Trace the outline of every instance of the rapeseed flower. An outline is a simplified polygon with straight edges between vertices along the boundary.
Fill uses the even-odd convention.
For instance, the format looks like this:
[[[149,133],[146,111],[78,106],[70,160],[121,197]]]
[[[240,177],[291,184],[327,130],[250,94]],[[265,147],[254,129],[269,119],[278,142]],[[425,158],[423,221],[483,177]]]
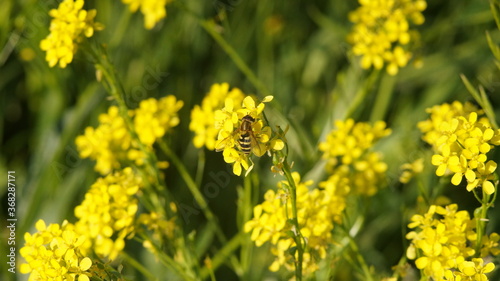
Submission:
[[[479,254],[479,258],[475,258],[478,253],[473,248],[477,241],[476,224],[476,219],[471,219],[468,211],[460,211],[455,203],[447,206],[440,206],[432,205],[425,215],[414,215],[408,227],[414,230],[405,235],[407,239],[412,240],[407,252],[408,259],[415,259],[415,264],[425,277],[435,280],[488,280],[484,274],[493,270],[494,265],[489,263],[483,267],[483,259],[498,246],[490,243],[483,243]],[[487,235],[482,240],[488,240]]]
[[[339,120],[335,122],[336,129],[332,130],[326,137],[326,141],[319,144],[319,149],[324,152],[323,158],[327,160],[327,170],[330,174],[348,179],[352,191],[356,193],[370,196],[376,193],[379,187],[385,180],[385,173],[387,170],[387,164],[383,162],[381,154],[370,150],[378,140],[390,134],[391,130],[386,128],[386,124],[382,121],[376,122],[373,126],[363,122],[355,123],[353,119],[349,119],[345,121]]]
[[[51,68],[59,63],[59,67],[64,68],[73,60],[73,56],[77,52],[78,44],[85,38],[93,37],[94,31],[103,30],[103,25],[94,21],[96,14],[96,10],[94,9],[88,11],[83,9],[84,0],[65,0],[60,3],[58,8],[50,10],[49,14],[52,18],[50,25],[50,34],[40,42],[40,48],[46,52],[46,58]]]
[[[140,149],[139,143],[133,139],[126,125],[125,120],[121,117],[118,107],[112,105],[106,113],[99,115],[99,125],[97,128],[87,127],[83,135],[78,136],[75,141],[81,158],[88,158],[96,160],[95,170],[104,175],[108,174],[114,170],[118,170],[125,166],[129,166],[133,163],[139,166],[144,164],[146,156]],[[134,129],[138,136],[140,141],[145,145],[147,150],[152,151],[154,143],[179,124],[179,119],[177,113],[183,105],[183,102],[178,100],[173,96],[168,96],[158,100],[152,98],[142,101],[137,109],[128,111],[131,118],[132,116]],[[156,164],[163,169],[168,164],[164,162],[160,162]]]
[[[139,8],[144,17],[144,25],[146,29],[151,29],[162,19],[166,17],[167,13],[165,6],[173,0],[122,0],[123,4],[129,5],[130,12],[136,12]]]
[[[424,158],[420,158],[411,163],[406,163],[402,165],[401,166],[401,170],[403,170],[402,174],[400,176],[399,180],[400,182],[405,184],[409,182],[415,175],[420,173],[423,171],[424,167]]]
[[[25,244],[20,250],[20,254],[27,261],[21,265],[20,270],[23,274],[30,274],[29,280],[66,280],[70,281],[75,280],[84,281],[88,281],[92,275],[90,269],[93,263],[91,259],[87,256],[89,249],[85,247],[84,243],[87,237],[75,231],[75,226],[65,221],[61,225],[57,224],[50,224],[48,227],[43,220],[39,220],[36,224],[37,233],[32,234],[28,233],[24,234]]]
[[[487,154],[494,146],[500,145],[500,130],[494,130],[489,121],[484,115],[483,111],[468,102],[464,105],[457,101],[450,104],[445,104],[432,107],[426,111],[431,114],[429,119],[418,123],[418,127],[424,134],[423,139],[432,146],[435,153],[432,158],[432,164],[437,166],[436,175],[440,176],[453,175],[450,182],[454,185],[459,185],[464,177],[467,183],[466,190],[471,191],[480,185],[486,194],[491,194],[495,192],[495,187],[492,181],[494,178],[494,173],[497,167],[497,163],[488,159]]]
[[[357,56],[362,56],[361,61],[362,68],[368,69],[372,66],[377,69],[382,69],[386,64],[386,71],[391,75],[396,75],[401,68],[407,65],[412,54],[409,50],[410,44],[415,42],[418,36],[416,31],[410,28],[410,24],[421,25],[425,20],[422,13],[427,7],[426,1],[422,0],[379,0],[375,1],[365,0],[358,0],[361,6],[349,14],[349,20],[355,24],[352,31],[348,36],[348,40],[353,46],[353,53]]]
[[[91,245],[97,255],[102,257],[106,257],[113,261],[125,245],[124,239],[134,232],[135,216],[138,209],[138,201],[135,196],[142,187],[142,182],[140,178],[136,176],[131,168],[126,168],[122,171],[110,174],[104,178],[99,178],[85,195],[85,199],[80,205],[75,208],[75,216],[79,219],[75,226],[78,232],[86,235],[89,246]]]
[[[328,246],[332,244],[332,230],[335,223],[341,223],[341,215],[345,207],[345,195],[348,191],[346,186],[331,184],[322,189],[308,189],[314,182],[310,181],[302,182],[299,174],[295,171],[292,176],[296,185],[297,199],[297,210],[299,230],[306,243],[305,252],[303,258],[303,274],[308,275],[318,270],[318,260],[326,257]],[[278,271],[281,267],[293,272],[295,267],[294,262],[297,258],[298,252],[293,256],[289,254],[289,250],[296,246],[295,241],[287,232],[295,231],[289,221],[292,212],[288,185],[288,181],[280,181],[278,185],[278,191],[268,190],[264,196],[264,202],[254,207],[254,218],[244,225],[244,232],[251,232],[251,240],[255,241],[256,246],[260,246],[267,242],[271,243],[271,253],[276,257],[270,267],[270,271]]]
[[[233,98],[229,97],[225,99],[223,110],[217,110],[214,115],[215,121],[215,128],[219,131],[215,145],[216,151],[223,151],[224,159],[226,163],[233,163],[233,173],[237,175],[241,174],[243,168],[248,172],[254,167],[249,157],[252,154],[259,157],[272,150],[279,150],[283,149],[284,145],[283,141],[274,135],[270,127],[264,123],[263,111],[265,107],[265,103],[270,101],[274,98],[270,96],[265,97],[263,101],[257,105],[251,96],[247,96],[243,100],[241,107],[235,106]],[[244,137],[246,147],[242,147],[242,141]],[[245,122],[244,128],[241,126]]]
[[[215,128],[215,111],[223,107],[226,98],[233,100],[234,111],[240,109],[243,100],[245,96],[241,90],[237,88],[229,89],[229,83],[223,83],[221,84],[213,84],[209,92],[202,101],[201,106],[195,105],[191,113],[191,122],[189,126],[190,130],[194,132],[195,134],[193,141],[195,147],[200,148],[204,146],[209,150],[214,150],[219,130]]]

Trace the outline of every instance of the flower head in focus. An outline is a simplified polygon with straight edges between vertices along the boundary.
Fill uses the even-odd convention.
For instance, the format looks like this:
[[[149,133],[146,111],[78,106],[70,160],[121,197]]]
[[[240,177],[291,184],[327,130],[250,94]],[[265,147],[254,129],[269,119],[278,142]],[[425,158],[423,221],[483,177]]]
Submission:
[[[348,36],[348,40],[353,46],[353,53],[357,56],[361,56],[361,67],[368,70],[372,66],[377,69],[382,69],[386,64],[386,71],[391,75],[396,75],[401,68],[407,65],[412,54],[407,48],[418,39],[418,33],[410,28],[410,24],[421,25],[424,21],[424,17],[421,12],[426,9],[427,5],[425,0],[380,0],[376,1],[366,0],[358,0],[361,6],[349,14],[349,20],[355,24],[352,31]]]
[[[194,132],[195,134],[193,141],[195,147],[200,148],[204,146],[209,150],[214,150],[219,129],[215,128],[215,111],[223,107],[226,99],[231,99],[235,110],[240,109],[243,100],[245,96],[241,90],[237,88],[229,89],[229,83],[223,83],[221,84],[216,84],[212,85],[210,91],[202,101],[201,106],[195,105],[191,113],[191,122],[189,126],[190,130]]]
[[[165,6],[173,0],[122,0],[123,4],[129,5],[130,12],[136,12],[139,8],[144,17],[144,25],[146,29],[151,29],[162,19],[166,17],[167,13]]]
[[[103,30],[103,25],[94,21],[96,14],[96,9],[87,11],[83,9],[84,0],[63,0],[57,9],[53,9],[49,11],[49,15],[53,18],[50,24],[50,34],[40,42],[40,48],[46,52],[46,59],[50,67],[54,67],[57,63],[61,68],[65,68],[67,64],[71,63],[73,57],[77,50],[78,45],[83,39],[93,36],[94,31]]]
[[[223,151],[224,160],[228,163],[233,163],[233,173],[240,176],[243,168],[249,172],[253,166],[249,157],[252,154],[259,157],[272,150],[281,150],[284,146],[284,142],[276,136],[268,125],[264,123],[263,111],[265,107],[265,103],[270,101],[274,98],[270,96],[265,97],[263,101],[257,105],[251,96],[247,96],[243,100],[241,107],[238,109],[232,98],[226,98],[223,109],[215,111],[215,128],[219,131],[215,145],[216,151]]]
[[[453,175],[450,182],[455,185],[459,185],[465,177],[467,185],[467,190],[470,191],[480,186],[487,194],[491,194],[495,192],[495,187],[492,181],[494,178],[494,173],[497,167],[497,163],[488,159],[487,153],[495,146],[500,145],[500,130],[494,130],[483,112],[470,103],[463,104],[457,101],[450,104],[446,103],[442,105],[432,107],[427,110],[430,114],[430,118],[417,124],[424,135],[423,139],[432,146],[435,153],[432,158],[432,164],[437,166],[436,175],[440,176]]]
[[[361,122],[355,123],[353,119],[349,119],[345,121],[337,120],[335,123],[336,128],[327,135],[326,141],[319,144],[319,150],[323,152],[323,158],[327,160],[327,171],[332,175],[348,179],[349,185],[355,193],[362,194],[370,196],[375,194],[385,179],[385,173],[387,170],[387,164],[383,162],[381,154],[370,150],[378,140],[390,134],[391,130],[386,128],[386,124],[382,121],[376,122],[373,126],[367,123]]]

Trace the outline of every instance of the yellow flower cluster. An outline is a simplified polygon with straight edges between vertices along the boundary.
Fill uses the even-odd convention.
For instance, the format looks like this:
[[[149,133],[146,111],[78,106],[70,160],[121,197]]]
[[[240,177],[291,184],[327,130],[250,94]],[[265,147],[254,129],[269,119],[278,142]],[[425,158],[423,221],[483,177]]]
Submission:
[[[96,160],[95,170],[104,175],[105,175],[124,166],[129,166],[131,160],[137,165],[142,165],[146,156],[139,149],[139,144],[133,140],[127,127],[124,119],[120,116],[118,107],[112,105],[107,112],[99,116],[99,124],[98,128],[88,127],[85,130],[84,135],[78,136],[75,141],[81,158],[90,158]],[[139,108],[129,111],[129,115],[133,118],[133,122],[134,128],[139,137],[140,141],[150,149],[155,141],[162,137],[174,127],[179,124],[179,119],[177,113],[183,105],[183,101],[179,101],[173,96],[168,96],[158,100],[151,98],[140,102]],[[157,163],[162,168],[166,167],[166,163]]]
[[[422,215],[414,215],[408,227],[414,229],[406,235],[407,239],[411,240],[411,244],[406,252],[409,259],[416,259],[415,264],[421,271],[424,276],[433,280],[478,280],[487,281],[488,279],[485,274],[491,272],[495,267],[493,263],[488,263],[484,264],[484,258],[490,253],[498,254],[500,251],[498,248],[498,234],[494,233],[489,237],[485,236],[481,245],[481,253],[476,253],[473,247],[477,242],[478,237],[475,229],[476,223],[475,219],[471,219],[467,211],[459,211],[457,204],[452,204],[444,207],[440,206],[432,205],[426,214]],[[479,258],[474,258],[476,254],[480,254]]]
[[[25,245],[20,249],[20,253],[27,263],[21,264],[20,271],[24,274],[30,273],[29,280],[66,280],[71,281],[75,280],[84,281],[89,281],[92,275],[89,270],[92,265],[92,260],[86,256],[87,250],[83,244],[87,238],[83,235],[77,234],[73,225],[65,221],[61,225],[57,224],[51,224],[47,227],[43,220],[39,220],[36,224],[37,233],[32,234],[26,233],[24,237],[25,241]]]
[[[457,101],[450,104],[445,104],[432,107],[427,110],[430,115],[429,119],[418,123],[418,127],[424,134],[423,138],[427,143],[431,144],[436,154],[432,158],[432,164],[438,167],[435,175],[442,176],[453,174],[451,181],[453,185],[460,185],[464,176],[467,182],[467,189],[469,192],[480,185],[487,194],[491,194],[495,192],[495,187],[491,180],[495,177],[493,174],[497,167],[497,163],[491,160],[488,161],[487,153],[495,146],[500,144],[500,130],[494,130],[488,120],[484,115],[483,111],[478,109],[470,103],[463,104]]]
[[[103,29],[103,25],[93,21],[96,15],[96,9],[87,11],[83,9],[84,0],[63,0],[57,9],[50,10],[49,14],[52,18],[50,26],[50,34],[40,42],[40,48],[46,52],[46,58],[51,68],[59,63],[60,68],[64,68],[73,60],[73,56],[77,50],[77,44],[82,41],[84,37],[90,38],[94,32]]]
[[[379,186],[385,181],[385,173],[387,169],[387,164],[381,161],[381,154],[368,150],[381,138],[390,134],[391,130],[386,128],[385,122],[381,121],[376,122],[373,126],[367,123],[361,122],[355,123],[353,119],[349,119],[345,121],[337,120],[335,123],[336,128],[327,136],[326,141],[319,144],[319,149],[324,152],[323,158],[327,160],[327,169],[331,174],[329,181],[337,181],[343,178],[348,180],[348,185],[352,188],[355,193],[370,196],[376,193]]]
[[[223,156],[226,163],[233,163],[233,173],[240,176],[243,167],[248,172],[253,168],[253,164],[249,166],[249,155],[253,154],[260,157],[270,150],[281,150],[284,146],[284,142],[276,136],[272,136],[272,129],[263,122],[263,111],[265,107],[265,103],[270,101],[274,98],[270,96],[265,97],[263,101],[257,105],[251,96],[248,96],[243,99],[242,105],[239,109],[234,104],[234,100],[230,97],[226,98],[224,104],[224,109],[215,111],[215,128],[219,131],[215,145],[216,151],[223,151]],[[249,151],[245,151],[242,147],[240,140],[244,135],[248,140]]]
[[[309,275],[318,269],[318,261],[326,257],[328,246],[333,243],[331,233],[335,223],[341,223],[341,215],[346,206],[345,196],[348,191],[346,186],[332,184],[322,189],[309,190],[308,186],[312,185],[312,181],[302,182],[299,174],[295,172],[292,174],[297,190],[297,210],[299,229],[307,245],[303,258],[303,275]],[[265,200],[262,204],[255,206],[253,211],[254,215],[253,219],[247,222],[244,227],[244,232],[251,232],[251,238],[258,247],[267,242],[271,243],[271,253],[276,257],[270,268],[271,271],[277,271],[282,267],[290,271],[295,270],[294,262],[298,258],[290,255],[289,250],[297,245],[294,240],[287,232],[296,231],[288,221],[292,213],[290,197],[285,187],[289,182],[281,181],[278,185],[278,191],[268,190],[264,196]]]
[[[412,54],[407,49],[411,41],[415,41],[417,32],[410,29],[410,21],[417,25],[421,25],[424,21],[424,17],[421,12],[427,8],[426,0],[358,0],[361,6],[357,9],[349,14],[349,20],[354,23],[353,31],[348,35],[348,40],[353,46],[353,53],[357,56],[362,56],[361,61],[361,66],[365,69],[372,67],[379,69],[383,68],[384,64],[387,65],[386,70],[390,75],[396,75],[401,67],[406,66]]]
[[[135,12],[139,9],[144,16],[144,25],[146,29],[151,29],[162,19],[166,17],[167,13],[165,8],[168,3],[172,2],[172,0],[122,0],[123,3],[129,6],[130,11]]]
[[[89,243],[97,254],[102,257],[107,257],[113,260],[124,247],[125,244],[124,239],[134,231],[135,216],[138,209],[138,200],[133,196],[138,192],[142,185],[140,178],[136,176],[131,168],[126,168],[121,172],[117,172],[109,175],[104,178],[100,178],[94,183],[86,194],[83,202],[75,208],[75,215],[79,220],[75,225],[79,233],[85,234],[88,238]]]
[[[229,91],[229,83],[223,83],[221,84],[216,84],[212,85],[210,91],[203,100],[201,106],[195,105],[191,113],[191,122],[189,126],[190,130],[194,132],[195,134],[193,141],[195,147],[200,148],[204,146],[209,150],[215,150],[215,144],[219,130],[215,128],[215,111],[223,107],[226,99],[231,99],[233,102],[234,110],[240,109],[243,100],[245,96],[241,90],[237,88],[234,88]]]

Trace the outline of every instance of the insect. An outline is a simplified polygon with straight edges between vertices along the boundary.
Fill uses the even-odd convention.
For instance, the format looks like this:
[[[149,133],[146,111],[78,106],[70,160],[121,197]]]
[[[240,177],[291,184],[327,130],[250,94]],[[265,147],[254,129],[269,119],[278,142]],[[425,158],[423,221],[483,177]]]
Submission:
[[[251,153],[252,149],[252,143],[255,142],[255,138],[253,134],[252,127],[252,126],[255,121],[255,119],[249,115],[247,115],[242,118],[242,120],[241,124],[239,128],[240,134],[239,141],[238,141],[242,152],[247,155]]]
[[[223,150],[230,140],[232,138],[237,134],[239,134],[238,142],[240,149],[240,151],[246,155],[249,155],[254,149],[254,153],[259,156],[261,155],[260,151],[260,147],[257,142],[256,138],[253,132],[253,128],[252,127],[255,121],[253,117],[249,115],[245,115],[241,120],[240,126],[231,135],[220,141],[216,149],[218,152]]]

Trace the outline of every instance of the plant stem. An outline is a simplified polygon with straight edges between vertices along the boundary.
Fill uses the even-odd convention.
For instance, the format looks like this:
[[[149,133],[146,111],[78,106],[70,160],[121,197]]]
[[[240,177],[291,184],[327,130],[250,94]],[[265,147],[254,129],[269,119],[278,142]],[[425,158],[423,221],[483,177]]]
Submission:
[[[375,104],[372,110],[370,120],[373,122],[380,120],[384,120],[384,118],[387,112],[388,107],[390,103],[396,79],[395,77],[384,73],[382,77],[376,99]]]
[[[271,95],[271,93],[265,85],[259,79],[230,44],[216,31],[216,26],[214,22],[210,20],[204,20],[198,19],[198,22],[203,29],[211,36],[226,53],[232,60],[235,64],[245,75],[248,79],[256,88],[260,92],[265,96]]]
[[[197,203],[200,207],[202,211],[207,219],[209,224],[213,227],[216,234],[221,243],[225,244],[227,240],[221,229],[220,225],[218,223],[217,219],[210,209],[209,210],[208,204],[203,196],[200,191],[193,178],[192,178],[184,164],[163,140],[159,140],[159,146],[160,148],[172,162],[177,169]]]
[[[121,254],[121,255],[128,264],[129,264],[135,268],[143,275],[148,279],[151,280],[157,280],[159,279],[152,274],[152,273],[133,257],[129,255],[124,251]]]
[[[364,275],[365,281],[372,281],[374,280],[371,273],[369,268],[360,252],[358,247],[354,239],[347,230],[344,229],[346,236],[349,240],[349,245],[354,253],[357,261]]]
[[[296,271],[295,273],[297,281],[302,281],[302,270],[303,260],[304,248],[302,244],[303,237],[301,233],[298,221],[297,208],[296,204],[297,202],[297,190],[295,182],[291,173],[291,168],[288,162],[287,163],[287,158],[281,150],[278,153],[280,159],[282,159],[282,170],[288,182],[290,196],[292,208],[292,216],[291,221],[295,229],[291,231],[295,234],[294,240],[296,244],[298,255],[296,263]]]

